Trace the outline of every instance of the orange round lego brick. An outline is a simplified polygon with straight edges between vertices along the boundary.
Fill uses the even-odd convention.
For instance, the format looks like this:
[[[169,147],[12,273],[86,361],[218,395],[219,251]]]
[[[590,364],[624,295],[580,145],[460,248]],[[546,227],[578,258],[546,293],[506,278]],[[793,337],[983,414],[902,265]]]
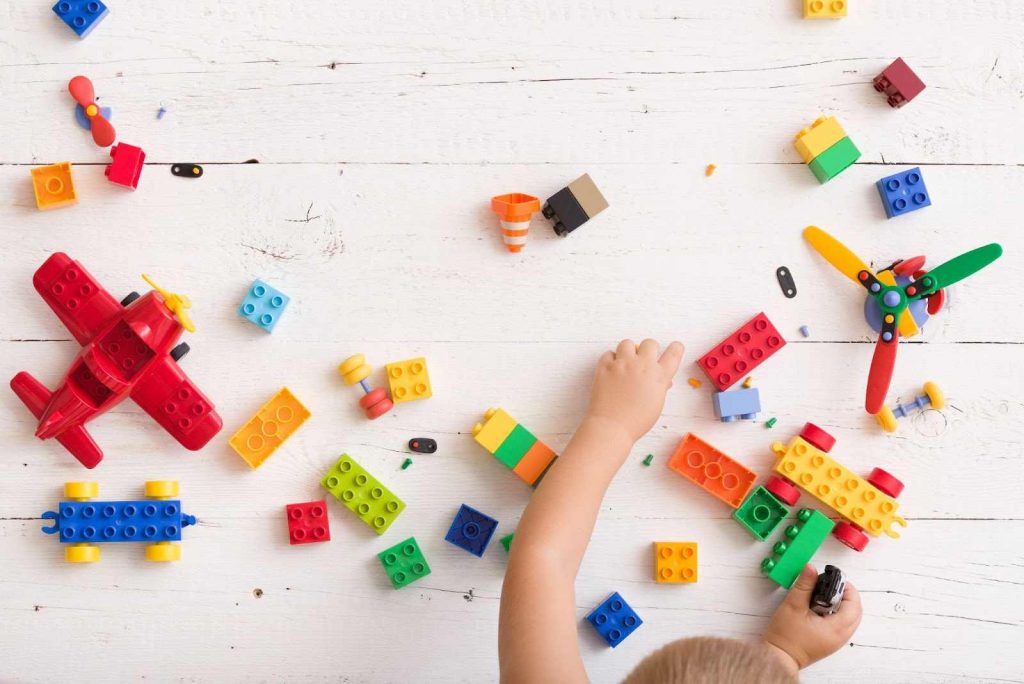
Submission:
[[[837,523],[833,531],[833,535],[838,541],[854,551],[860,552],[867,546],[869,539],[865,533],[854,525],[845,521]]]
[[[824,430],[818,427],[812,423],[808,422],[801,431],[799,436],[812,445],[824,452],[827,453],[832,449],[836,441],[834,437]]]
[[[893,498],[897,498],[903,490],[904,486],[901,481],[884,470],[880,468],[874,468],[866,479],[870,483],[884,493]]]

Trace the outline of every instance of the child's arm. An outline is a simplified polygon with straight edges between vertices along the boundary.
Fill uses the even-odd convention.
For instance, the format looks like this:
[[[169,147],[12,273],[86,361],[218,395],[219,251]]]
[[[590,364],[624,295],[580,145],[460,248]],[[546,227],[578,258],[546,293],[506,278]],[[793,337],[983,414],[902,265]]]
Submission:
[[[852,583],[847,581],[842,601],[837,612],[827,616],[821,616],[810,610],[810,598],[817,580],[817,570],[809,563],[804,568],[783,603],[779,605],[762,638],[768,648],[795,676],[799,670],[834,653],[849,641],[859,624],[862,616],[862,609],[859,593]]]
[[[683,354],[683,345],[674,341],[659,358],[659,345],[648,338],[638,346],[628,339],[621,342],[615,352],[606,352],[598,363],[590,405],[573,438],[534,493],[515,532],[502,593],[499,628],[499,651],[502,681],[509,682],[586,681],[586,673],[578,649],[574,581],[606,489],[637,439],[651,429],[660,416],[666,395]]]

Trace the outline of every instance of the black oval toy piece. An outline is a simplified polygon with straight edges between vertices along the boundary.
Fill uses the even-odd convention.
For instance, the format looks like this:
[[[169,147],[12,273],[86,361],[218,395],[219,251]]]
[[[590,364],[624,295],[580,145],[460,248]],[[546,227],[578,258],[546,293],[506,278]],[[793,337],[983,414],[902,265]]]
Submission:
[[[791,273],[788,267],[782,266],[777,268],[776,273],[777,279],[785,297],[790,298],[794,298],[797,293],[796,287]]]
[[[436,452],[437,448],[437,444],[435,440],[428,438],[413,438],[408,441],[408,446],[413,452],[431,454]]]
[[[844,596],[846,585],[846,577],[840,569],[831,565],[825,565],[825,571],[818,575],[815,587],[811,595],[810,606],[811,610],[817,614],[823,616],[830,615],[838,611]]]
[[[171,173],[176,176],[188,178],[200,178],[203,174],[203,169],[200,165],[191,163],[179,163],[171,165]]]

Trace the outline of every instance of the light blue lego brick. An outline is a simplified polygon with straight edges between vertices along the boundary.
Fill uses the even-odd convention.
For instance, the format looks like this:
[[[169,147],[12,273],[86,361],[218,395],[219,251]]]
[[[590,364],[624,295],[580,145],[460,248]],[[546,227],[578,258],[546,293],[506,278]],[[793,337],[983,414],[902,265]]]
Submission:
[[[242,317],[268,332],[272,332],[291,299],[288,296],[260,280],[255,280],[238,310]]]
[[[591,612],[586,618],[611,647],[614,648],[626,638],[642,624],[642,620],[621,596],[618,592],[615,592]]]
[[[919,166],[909,170],[888,176],[877,181],[876,185],[888,218],[899,216],[932,205]]]
[[[98,0],[73,1],[69,0],[63,0],[58,2],[52,7],[52,11],[70,28],[74,31],[80,39],[84,39],[109,13],[108,8]]]
[[[740,419],[753,420],[761,410],[758,388],[748,388],[714,393],[713,398],[713,404],[715,415],[723,422],[732,422]]]
[[[59,533],[59,540],[63,543],[140,542],[180,541],[182,527],[195,524],[194,516],[183,514],[179,500],[129,500],[125,501],[63,501],[59,503],[58,512],[47,512],[42,515],[43,519],[56,521],[52,527],[44,527],[43,531],[48,534]]]
[[[454,519],[445,539],[449,542],[479,557],[482,556],[491,539],[498,524],[497,520],[463,503]]]

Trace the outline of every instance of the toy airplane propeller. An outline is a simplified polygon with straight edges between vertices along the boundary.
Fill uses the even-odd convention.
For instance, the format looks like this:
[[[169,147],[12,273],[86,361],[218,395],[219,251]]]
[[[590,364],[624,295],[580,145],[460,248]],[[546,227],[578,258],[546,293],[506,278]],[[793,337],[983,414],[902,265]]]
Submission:
[[[95,91],[92,83],[87,77],[79,75],[71,79],[68,85],[69,93],[83,109],[90,126],[94,142],[101,147],[111,146],[116,138],[115,129],[104,116],[100,107],[96,104]]]
[[[196,328],[186,310],[191,308],[192,304],[189,298],[185,295],[170,292],[165,290],[159,286],[151,279],[146,274],[142,274],[142,278],[157,292],[164,298],[164,304],[177,318],[183,328],[189,332],[195,332]]]
[[[802,234],[815,250],[844,275],[867,290],[868,296],[874,298],[882,313],[882,325],[871,363],[865,397],[865,409],[871,415],[877,414],[883,406],[893,372],[899,338],[900,320],[912,301],[931,297],[941,290],[968,277],[987,266],[1002,255],[1002,247],[996,243],[985,245],[960,255],[932,269],[920,277],[903,286],[886,284],[858,257],[844,245],[828,233],[814,226],[808,226]]]

